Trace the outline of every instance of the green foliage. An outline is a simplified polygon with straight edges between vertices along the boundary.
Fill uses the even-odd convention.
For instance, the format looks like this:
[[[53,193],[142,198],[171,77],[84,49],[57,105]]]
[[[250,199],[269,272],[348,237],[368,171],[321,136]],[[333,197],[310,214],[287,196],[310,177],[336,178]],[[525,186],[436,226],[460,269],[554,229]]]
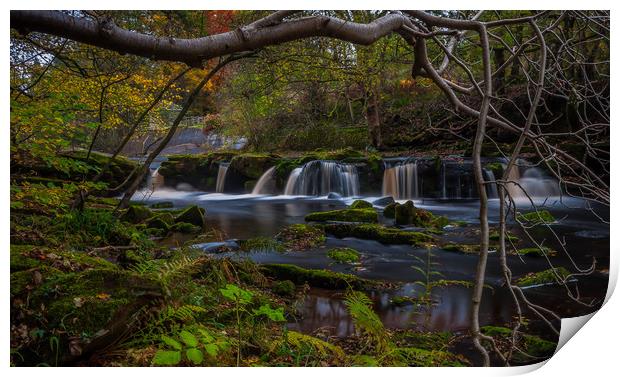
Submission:
[[[229,345],[225,339],[216,335],[203,326],[198,325],[196,326],[187,326],[178,332],[174,338],[166,335],[161,335],[160,339],[162,348],[158,349],[152,360],[152,364],[158,366],[174,366],[186,361],[194,365],[202,365],[205,360],[211,360],[219,355],[219,353],[228,349]]]
[[[264,304],[258,309],[253,309],[253,314],[256,316],[266,316],[270,320],[276,322],[282,322],[286,320],[284,316],[284,309],[280,307],[275,309],[271,308],[269,304]]]
[[[257,237],[246,240],[240,241],[239,244],[241,249],[245,251],[270,251],[283,252],[285,249],[282,243],[270,237]]]
[[[353,263],[358,262],[360,258],[360,254],[357,250],[350,248],[342,247],[344,248],[336,248],[332,249],[327,252],[327,257],[332,259],[338,263]]]
[[[535,247],[518,249],[516,252],[518,255],[537,256],[553,256],[557,255],[557,251],[554,250],[548,247],[542,246],[544,247]]]
[[[261,266],[261,270],[268,276],[281,280],[289,280],[298,285],[308,284],[313,287],[332,289],[346,289],[350,287],[357,289],[362,289],[371,287],[377,284],[370,280],[363,279],[351,274],[347,274],[323,270],[306,269],[290,264],[266,264]]]
[[[366,201],[362,200],[356,200],[351,204],[350,208],[352,209],[356,209],[373,208],[373,205],[370,203]]]
[[[389,348],[389,341],[382,322],[372,308],[372,302],[367,295],[361,292],[352,290],[347,292],[345,299],[345,304],[349,313],[352,318],[356,328],[366,339],[377,354],[381,354]]]

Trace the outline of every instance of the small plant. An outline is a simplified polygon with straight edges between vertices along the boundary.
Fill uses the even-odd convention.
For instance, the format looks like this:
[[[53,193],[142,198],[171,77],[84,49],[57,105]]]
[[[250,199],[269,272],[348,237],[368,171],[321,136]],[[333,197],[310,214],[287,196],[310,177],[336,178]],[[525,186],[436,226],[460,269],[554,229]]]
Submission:
[[[246,312],[245,307],[251,302],[254,295],[251,291],[245,290],[233,284],[227,284],[225,287],[220,289],[221,294],[227,299],[235,303],[235,311],[238,334],[237,345],[237,366],[240,366],[241,356],[242,329],[241,322],[241,315],[242,311]]]
[[[206,357],[216,357],[219,352],[228,348],[228,343],[224,340],[216,338],[212,333],[205,328],[201,327],[189,328],[181,330],[175,338],[163,334],[160,339],[163,345],[167,349],[159,349],[156,353],[152,361],[153,365],[164,366],[170,366],[179,365],[182,361],[187,361],[195,365],[201,365]]]

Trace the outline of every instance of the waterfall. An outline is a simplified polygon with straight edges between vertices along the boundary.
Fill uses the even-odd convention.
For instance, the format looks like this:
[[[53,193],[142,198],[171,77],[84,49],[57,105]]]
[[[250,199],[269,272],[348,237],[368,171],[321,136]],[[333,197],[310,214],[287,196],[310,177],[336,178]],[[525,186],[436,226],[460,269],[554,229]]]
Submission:
[[[291,171],[291,172],[288,178],[286,186],[285,185],[284,195],[294,195],[296,183],[302,170],[302,168],[296,168]]]
[[[523,191],[532,197],[540,197],[559,196],[561,192],[558,181],[545,175],[542,169],[535,167],[528,167],[524,172],[519,181]]]
[[[448,199],[446,189],[447,191],[446,178],[446,163],[443,159],[441,162],[440,174],[441,178],[441,198],[444,199]],[[459,187],[457,191],[458,192],[460,192],[460,187]]]
[[[419,197],[418,174],[418,165],[417,160],[413,162],[399,165],[385,169],[383,178],[382,191],[382,196],[391,196],[396,199],[410,199]]]
[[[220,163],[219,166],[216,184],[216,192],[219,193],[224,193],[226,173],[230,164],[231,163]]]
[[[320,196],[335,192],[346,197],[355,196],[359,195],[359,180],[356,165],[340,163],[332,161],[323,161],[315,160],[307,163],[301,168],[294,169],[289,177],[285,191],[285,195],[303,195]]]
[[[521,175],[520,166],[515,165],[511,171],[508,180],[519,184],[507,183],[506,188],[509,195],[516,199],[527,199],[528,197],[540,197],[544,198],[552,196],[557,196],[561,195],[561,190],[558,181],[551,177],[546,176],[543,170],[537,167],[523,167],[523,174]],[[523,161],[518,162],[523,164]]]
[[[270,194],[274,192],[275,186],[274,176],[275,172],[275,166],[270,168],[261,176],[253,189],[252,194],[256,195],[261,194]]]
[[[164,186],[164,176],[160,175],[158,171],[159,171],[159,167],[155,169],[151,175],[148,183],[149,183],[148,187],[153,189],[151,190],[155,191],[159,188]]]
[[[487,194],[488,198],[498,198],[498,192],[497,185],[495,182],[495,177],[493,171],[489,169],[483,169],[483,174],[484,180],[488,182],[492,182],[485,185],[486,187]]]

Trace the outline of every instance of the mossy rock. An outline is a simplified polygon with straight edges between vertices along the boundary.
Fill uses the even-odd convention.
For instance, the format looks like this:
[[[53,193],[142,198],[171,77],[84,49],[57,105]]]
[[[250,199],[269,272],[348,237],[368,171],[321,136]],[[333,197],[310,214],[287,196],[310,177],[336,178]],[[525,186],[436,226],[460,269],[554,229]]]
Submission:
[[[351,204],[350,209],[372,209],[374,205],[366,201],[357,199],[359,200],[356,200]]]
[[[561,283],[570,275],[569,271],[563,267],[558,267],[556,268],[548,269],[543,271],[530,273],[516,281],[516,284],[521,287],[533,286],[543,284]],[[555,274],[559,275],[559,281],[557,275]]]
[[[554,250],[547,247],[541,247],[543,248],[535,247],[530,247],[532,248],[527,248],[517,249],[516,254],[524,256],[532,256],[536,257],[547,256],[553,256],[557,255],[557,251]]]
[[[498,179],[503,175],[504,167],[501,162],[496,162],[492,163],[486,163],[485,168],[493,172],[494,176]]]
[[[320,227],[304,224],[293,224],[282,229],[276,238],[284,245],[286,249],[295,250],[302,250],[322,245],[326,239],[324,232]]]
[[[396,205],[399,203],[393,203],[389,204],[384,208],[383,213],[384,217],[394,219],[395,217],[395,213]]]
[[[136,224],[141,222],[153,216],[153,212],[148,208],[144,206],[140,205],[130,205],[128,209],[121,215],[120,220],[131,223]]]
[[[175,219],[175,223],[188,223],[199,227],[204,229],[205,224],[205,220],[204,215],[205,217],[206,212],[203,208],[193,205],[182,211]]]
[[[475,245],[463,244],[453,243],[449,243],[442,246],[442,249],[446,251],[450,251],[462,253],[467,254],[478,254],[480,251],[480,245],[476,244]]]
[[[65,271],[78,271],[95,268],[117,268],[114,264],[102,258],[96,256],[92,256],[84,252],[78,251],[67,251],[51,249],[46,247],[27,245],[11,245],[10,250],[10,268],[11,272],[27,270],[44,266],[51,267]]]
[[[285,280],[281,281],[275,281],[272,285],[271,290],[276,294],[281,296],[290,297],[294,296],[296,291],[296,287],[294,283],[290,280]]]
[[[289,264],[266,264],[260,266],[261,271],[266,275],[275,279],[282,280],[289,280],[298,285],[308,284],[312,287],[331,289],[345,289],[349,288],[358,289],[366,289],[376,285],[377,283],[370,280],[360,278],[354,275],[335,272],[324,270],[307,269]]]
[[[393,208],[394,212],[395,223],[398,225],[412,225],[417,227],[430,228],[434,227],[437,228],[442,228],[449,223],[448,219],[442,216],[435,216],[429,211],[415,207],[413,201],[409,200],[403,204],[395,203]],[[389,210],[389,215],[391,215],[391,207]],[[384,214],[385,216],[385,209]]]
[[[164,220],[162,216],[156,216],[149,219],[145,222],[147,228],[156,229],[162,230],[162,231],[166,232],[168,231],[170,227],[170,223]]]
[[[332,249],[327,252],[327,257],[333,260],[338,263],[354,263],[360,261],[360,254],[356,249],[345,247],[340,248],[336,248]]]
[[[541,210],[522,214],[518,213],[516,217],[518,221],[525,223],[529,225],[550,224],[556,222],[555,217],[547,210]]]
[[[285,248],[283,244],[277,240],[270,237],[257,237],[249,239],[238,241],[241,250],[246,251],[274,251],[281,252],[285,250]]]
[[[415,347],[401,347],[395,349],[395,353],[401,361],[400,362],[403,366],[426,367],[456,367],[465,366],[463,359],[451,352],[438,350],[428,350]]]
[[[174,203],[170,201],[165,201],[161,202],[153,203],[151,206],[151,208],[156,209],[165,209],[172,208],[174,207]]]
[[[193,234],[201,232],[203,228],[186,222],[176,222],[170,227],[170,231],[189,234]]]
[[[419,302],[419,300],[414,297],[404,296],[395,296],[390,299],[390,303],[395,306],[401,307],[415,304]]]
[[[352,237],[366,239],[375,240],[384,244],[398,244],[421,245],[434,241],[434,237],[430,235],[421,232],[409,231],[386,227],[376,224],[326,224],[324,227],[325,231],[339,238]]]
[[[364,208],[362,209],[345,209],[311,213],[305,216],[305,221],[315,221],[320,222],[331,221],[354,222],[361,222],[374,223],[378,222],[378,216],[376,211],[372,208]]]

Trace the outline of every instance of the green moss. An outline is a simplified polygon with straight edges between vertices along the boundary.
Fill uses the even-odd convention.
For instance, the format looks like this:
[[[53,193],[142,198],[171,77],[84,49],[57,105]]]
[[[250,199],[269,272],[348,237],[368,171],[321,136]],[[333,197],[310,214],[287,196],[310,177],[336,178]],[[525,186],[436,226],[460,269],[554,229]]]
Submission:
[[[170,227],[170,231],[189,234],[192,234],[201,232],[203,228],[186,222],[177,222]]]
[[[555,217],[547,210],[541,210],[522,214],[520,213],[517,214],[517,220],[531,225],[546,224],[550,224],[556,221]]]
[[[327,252],[327,257],[328,257],[339,263],[354,263],[360,261],[360,254],[356,249],[345,247],[340,248],[336,248],[332,249]]]
[[[29,256],[31,251],[36,249],[38,246],[26,245],[16,245],[10,244],[10,271],[12,272],[30,269],[41,265],[41,261],[37,259],[33,258]]]
[[[124,221],[135,224],[139,223],[153,216],[153,212],[144,206],[138,205],[130,205],[128,209],[124,212],[120,218],[123,222]]]
[[[425,243],[433,241],[434,237],[424,233],[412,231],[407,231],[394,228],[390,228],[375,224],[362,224],[358,225],[352,224],[326,224],[324,227],[325,231],[339,238],[350,237],[375,240],[385,244],[400,244],[421,245]]]
[[[517,280],[517,285],[523,287],[542,284],[554,283],[558,283],[564,280],[568,276],[570,275],[570,272],[563,267],[558,267],[556,268],[548,269],[540,272],[530,273],[523,277]],[[559,275],[560,281],[559,281],[555,274]]]
[[[365,208],[363,209],[345,209],[311,213],[305,216],[305,221],[320,221],[318,222],[331,221],[356,222],[378,222],[378,217],[376,211],[371,208]]]
[[[296,287],[294,283],[290,280],[285,280],[281,281],[278,281],[274,282],[271,289],[276,294],[282,296],[290,297],[294,296],[296,291]]]
[[[557,344],[553,342],[545,340],[537,336],[529,334],[517,333],[517,346],[525,352],[514,351],[512,360],[520,363],[524,363],[533,360],[528,355],[538,358],[543,358],[552,356],[556,349]],[[500,341],[511,341],[513,335],[511,329],[505,327],[493,326],[483,326],[480,331],[487,336],[491,336]]]
[[[250,239],[239,241],[240,248],[245,251],[274,251],[281,252],[285,250],[285,249],[281,242],[269,237],[256,237]]]
[[[534,247],[530,248],[526,248],[518,249],[517,252],[518,255],[537,256],[553,256],[557,255],[557,252],[547,247],[537,248],[539,247]]]
[[[153,203],[151,206],[151,208],[156,209],[162,209],[173,208],[174,206],[173,202],[169,201],[165,201],[161,202]]]
[[[186,209],[181,212],[175,219],[175,223],[188,223],[199,227],[204,229],[205,223],[205,219],[204,217],[206,212],[203,208],[193,205]]]
[[[266,170],[275,165],[278,156],[266,154],[250,154],[246,153],[233,157],[230,163],[229,170],[233,171],[242,176],[247,178],[246,180],[258,180]]]
[[[150,228],[159,229],[165,232],[169,231],[170,225],[170,224],[163,219],[162,216],[154,216],[154,217],[147,220],[145,224],[147,228]]]
[[[500,234],[498,230],[492,230],[489,234],[489,240],[491,240],[498,241],[500,238]],[[518,242],[519,238],[511,232],[507,231],[505,235],[506,240],[509,241],[514,242]]]
[[[354,275],[334,272],[326,270],[321,270],[305,269],[294,265],[286,264],[267,264],[260,267],[264,274],[279,280],[289,280],[298,285],[308,284],[313,287],[332,289],[345,289],[349,288],[358,289],[365,289],[377,284],[372,281],[360,278]]]
[[[102,258],[96,256],[92,256],[84,252],[76,251],[67,251],[51,249],[46,247],[42,247],[27,245],[11,245],[10,250],[10,266],[11,272],[26,270],[46,266],[68,271],[74,271],[83,270],[91,268],[117,268],[114,264]]]
[[[399,225],[412,225],[417,227],[430,228],[436,228],[440,229],[447,225],[449,221],[446,217],[440,216],[435,216],[429,211],[415,207],[413,201],[409,200],[403,204],[395,203],[393,207],[395,222]],[[390,208],[389,211],[387,218],[392,216],[392,208]],[[384,210],[384,216],[385,214],[385,208]]]
[[[497,179],[502,176],[504,167],[503,167],[502,163],[498,162],[493,162],[495,163],[489,163],[485,165],[485,168],[491,170],[496,178]]]
[[[373,208],[373,205],[370,203],[366,201],[362,200],[356,200],[351,204],[350,208],[353,209],[362,209]]]
[[[405,296],[395,296],[390,299],[391,304],[392,304],[396,306],[405,306],[414,304],[418,302],[417,298]]]
[[[276,238],[283,243],[286,249],[297,250],[303,250],[321,245],[325,242],[326,238],[323,230],[319,227],[305,224],[293,224],[282,229]]]
[[[442,249],[448,251],[458,252],[468,254],[478,254],[481,246],[477,245],[458,244],[456,243],[449,243],[447,244],[442,246]]]

